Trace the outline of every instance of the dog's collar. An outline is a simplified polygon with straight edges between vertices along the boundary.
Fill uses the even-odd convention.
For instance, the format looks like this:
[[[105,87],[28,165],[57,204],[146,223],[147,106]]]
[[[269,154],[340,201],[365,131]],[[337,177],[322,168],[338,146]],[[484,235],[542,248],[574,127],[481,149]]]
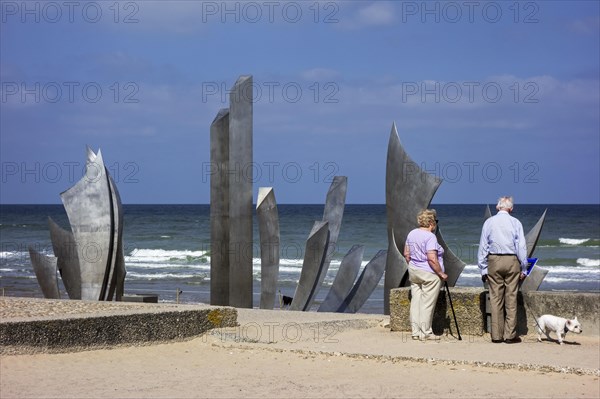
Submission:
[[[565,334],[569,332],[569,331],[566,325],[565,324],[564,331]]]

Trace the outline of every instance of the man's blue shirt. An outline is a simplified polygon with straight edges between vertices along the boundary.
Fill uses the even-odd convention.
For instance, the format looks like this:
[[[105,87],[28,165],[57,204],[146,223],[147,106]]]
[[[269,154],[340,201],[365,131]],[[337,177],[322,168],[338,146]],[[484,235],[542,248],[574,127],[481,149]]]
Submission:
[[[506,211],[499,211],[496,215],[487,219],[484,224],[482,230],[478,253],[478,265],[481,270],[481,274],[484,275],[488,273],[487,255],[491,254],[505,255],[512,254],[517,256],[521,265],[522,272],[527,269],[527,251],[526,242],[521,222],[517,219],[513,217]]]

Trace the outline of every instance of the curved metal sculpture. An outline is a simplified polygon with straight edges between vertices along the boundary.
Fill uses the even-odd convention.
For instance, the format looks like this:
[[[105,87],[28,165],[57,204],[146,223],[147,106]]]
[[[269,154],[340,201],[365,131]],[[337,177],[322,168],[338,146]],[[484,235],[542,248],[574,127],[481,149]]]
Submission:
[[[280,235],[278,211],[273,188],[271,187],[260,187],[259,189],[256,209],[257,213],[259,229],[261,256],[261,290],[260,309],[273,309],[274,307],[280,259],[279,255],[280,249]]]
[[[330,289],[326,297],[318,309],[318,312],[335,312],[340,306],[351,290],[358,274],[361,265],[364,252],[364,246],[360,245],[354,245],[343,258],[337,273]]]
[[[389,300],[390,290],[398,287],[402,284],[405,273],[401,274],[403,256],[401,255],[403,251],[406,237],[411,230],[417,226],[416,217],[419,212],[428,207],[437,189],[441,183],[440,179],[425,172],[410,158],[402,146],[394,123],[392,127],[389,140],[386,167],[386,203],[387,217],[388,247],[385,274],[384,295],[384,314],[389,314]]]
[[[37,279],[45,298],[52,299],[60,299],[60,294],[58,286],[57,271],[57,258],[53,257],[45,256],[29,246],[28,248],[32,265]]]
[[[447,245],[442,235],[439,226],[436,231],[436,235],[439,245],[443,246],[444,252],[443,259],[445,272],[448,276],[446,281],[448,285],[454,287],[460,275],[464,269],[466,265],[463,261],[459,259]]]
[[[329,238],[329,231],[328,222],[316,220],[306,242],[304,259],[299,281],[294,296],[292,303],[289,310],[296,310],[305,311],[309,309],[309,301],[312,296],[315,289],[315,284],[324,264]]]
[[[546,209],[538,221],[526,235],[525,237],[527,245],[527,251],[528,257],[532,257],[534,251],[540,236],[545,220],[547,209]]]
[[[520,287],[521,292],[537,291],[548,273],[548,270],[535,266],[530,273],[523,281]],[[538,221],[526,235],[525,240],[526,238],[528,257],[533,257],[533,253],[537,244],[546,217],[547,209],[546,209]]]
[[[48,221],[53,250],[54,254],[57,259],[57,266],[67,293],[70,299],[81,299],[81,282],[79,261],[77,247],[72,233],[63,229],[49,217]]]
[[[113,243],[114,254],[112,258],[115,264],[110,269],[115,271],[109,278],[109,291],[106,300],[111,300],[116,294],[116,300],[120,301],[124,293],[124,283],[126,275],[126,269],[122,242],[123,232],[123,210],[120,196],[114,181],[107,170],[106,172],[109,180],[110,193],[112,200],[113,229],[116,230],[115,233]]]
[[[386,262],[386,257],[387,251],[381,249],[375,256],[366,266],[351,291],[340,306],[337,311],[347,313],[356,313],[365,303],[380,281],[385,270]]]
[[[488,206],[490,205],[486,205],[486,209],[484,213],[484,220],[485,220],[492,216],[490,207]]]
[[[123,229],[123,211],[120,197],[116,185],[104,165],[101,152],[95,153],[87,146],[87,158],[85,175],[73,187],[60,194],[73,232],[63,229],[48,217],[50,235],[56,260],[56,266],[61,276],[70,299],[99,300],[112,300],[115,295],[118,301],[123,296],[125,275],[126,275],[122,241]],[[32,255],[32,263],[39,262],[39,257]]]
[[[347,188],[347,176],[335,176],[331,184],[327,194],[326,199],[323,217],[323,221],[328,222],[329,230],[329,241],[327,247],[325,259],[317,277],[315,281],[315,286],[308,301],[306,308],[310,308],[327,274],[331,260],[337,249],[337,241],[340,230],[344,211]]]
[[[107,270],[107,266],[112,265],[114,233],[112,214],[112,200],[109,189],[109,184],[100,150],[97,155],[88,157],[85,176],[71,188],[60,194],[70,222],[79,255],[82,296],[83,300],[103,300],[106,295],[106,284],[109,276],[113,271]]]

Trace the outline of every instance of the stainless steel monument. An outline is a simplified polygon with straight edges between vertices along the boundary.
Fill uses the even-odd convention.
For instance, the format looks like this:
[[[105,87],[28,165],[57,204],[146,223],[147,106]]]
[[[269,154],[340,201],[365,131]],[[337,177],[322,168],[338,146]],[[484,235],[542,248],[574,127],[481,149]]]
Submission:
[[[419,212],[428,207],[437,189],[441,183],[440,179],[425,172],[408,156],[400,142],[395,123],[393,123],[388,144],[388,149],[386,165],[386,201],[388,244],[384,286],[384,314],[389,314],[389,296],[390,290],[406,284],[408,266],[402,254],[404,249],[406,237],[411,230],[416,227],[416,217]]]
[[[336,312],[340,306],[352,289],[356,278],[359,272],[364,252],[364,246],[360,245],[354,245],[342,259],[340,266],[329,291],[326,297],[318,309],[319,312]]]
[[[275,294],[278,279],[280,258],[279,254],[280,248],[280,239],[279,220],[277,207],[273,187],[259,187],[257,203],[257,212],[260,240],[261,266],[261,288],[260,309],[273,309],[275,301]]]
[[[56,278],[50,278],[52,265],[55,262],[70,299],[99,300],[112,300],[115,296],[118,301],[123,296],[124,281],[126,272],[122,245],[123,215],[120,197],[115,184],[103,162],[101,151],[96,154],[88,146],[85,175],[72,187],[60,194],[73,232],[62,229],[49,218],[50,234],[56,261],[51,261],[49,257],[43,258],[31,251],[31,260],[38,276],[38,270],[43,269],[49,271],[44,278],[37,277],[46,297],[54,297]]]
[[[230,93],[230,109],[221,109],[211,126],[211,165],[213,169],[211,179],[211,304],[249,308],[253,307],[252,289],[253,217],[252,176],[253,148],[253,91],[252,76],[240,76]]]
[[[292,302],[290,306],[290,310],[298,310],[303,311],[310,310],[310,301],[313,296],[316,288],[316,284],[322,271],[326,256],[330,233],[329,232],[328,222],[324,221],[316,221],[313,226],[305,245],[305,253],[301,272],[299,280]]]
[[[389,295],[391,289],[408,285],[408,266],[403,256],[406,237],[411,230],[417,227],[417,216],[420,211],[429,207],[431,201],[441,182],[438,177],[430,175],[421,169],[408,155],[401,144],[397,131],[395,123],[393,123],[389,139],[386,168],[386,200],[388,235],[388,248],[385,273],[384,294],[384,314],[389,314]],[[444,249],[444,262],[445,270],[448,275],[448,286],[454,286],[465,265],[447,246],[438,227],[436,234],[439,243]]]

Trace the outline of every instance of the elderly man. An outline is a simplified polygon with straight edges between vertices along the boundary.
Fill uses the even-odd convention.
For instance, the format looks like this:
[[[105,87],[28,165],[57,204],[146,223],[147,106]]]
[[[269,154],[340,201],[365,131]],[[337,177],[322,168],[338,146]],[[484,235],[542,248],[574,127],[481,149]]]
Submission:
[[[498,211],[496,215],[487,219],[483,225],[478,253],[478,265],[481,270],[483,283],[488,282],[491,306],[491,332],[492,342],[520,343],[521,339],[517,335],[517,296],[519,281],[525,278],[525,272],[527,268],[527,255],[526,242],[521,222],[510,215],[513,209],[513,198],[506,196],[499,199],[496,207]]]

